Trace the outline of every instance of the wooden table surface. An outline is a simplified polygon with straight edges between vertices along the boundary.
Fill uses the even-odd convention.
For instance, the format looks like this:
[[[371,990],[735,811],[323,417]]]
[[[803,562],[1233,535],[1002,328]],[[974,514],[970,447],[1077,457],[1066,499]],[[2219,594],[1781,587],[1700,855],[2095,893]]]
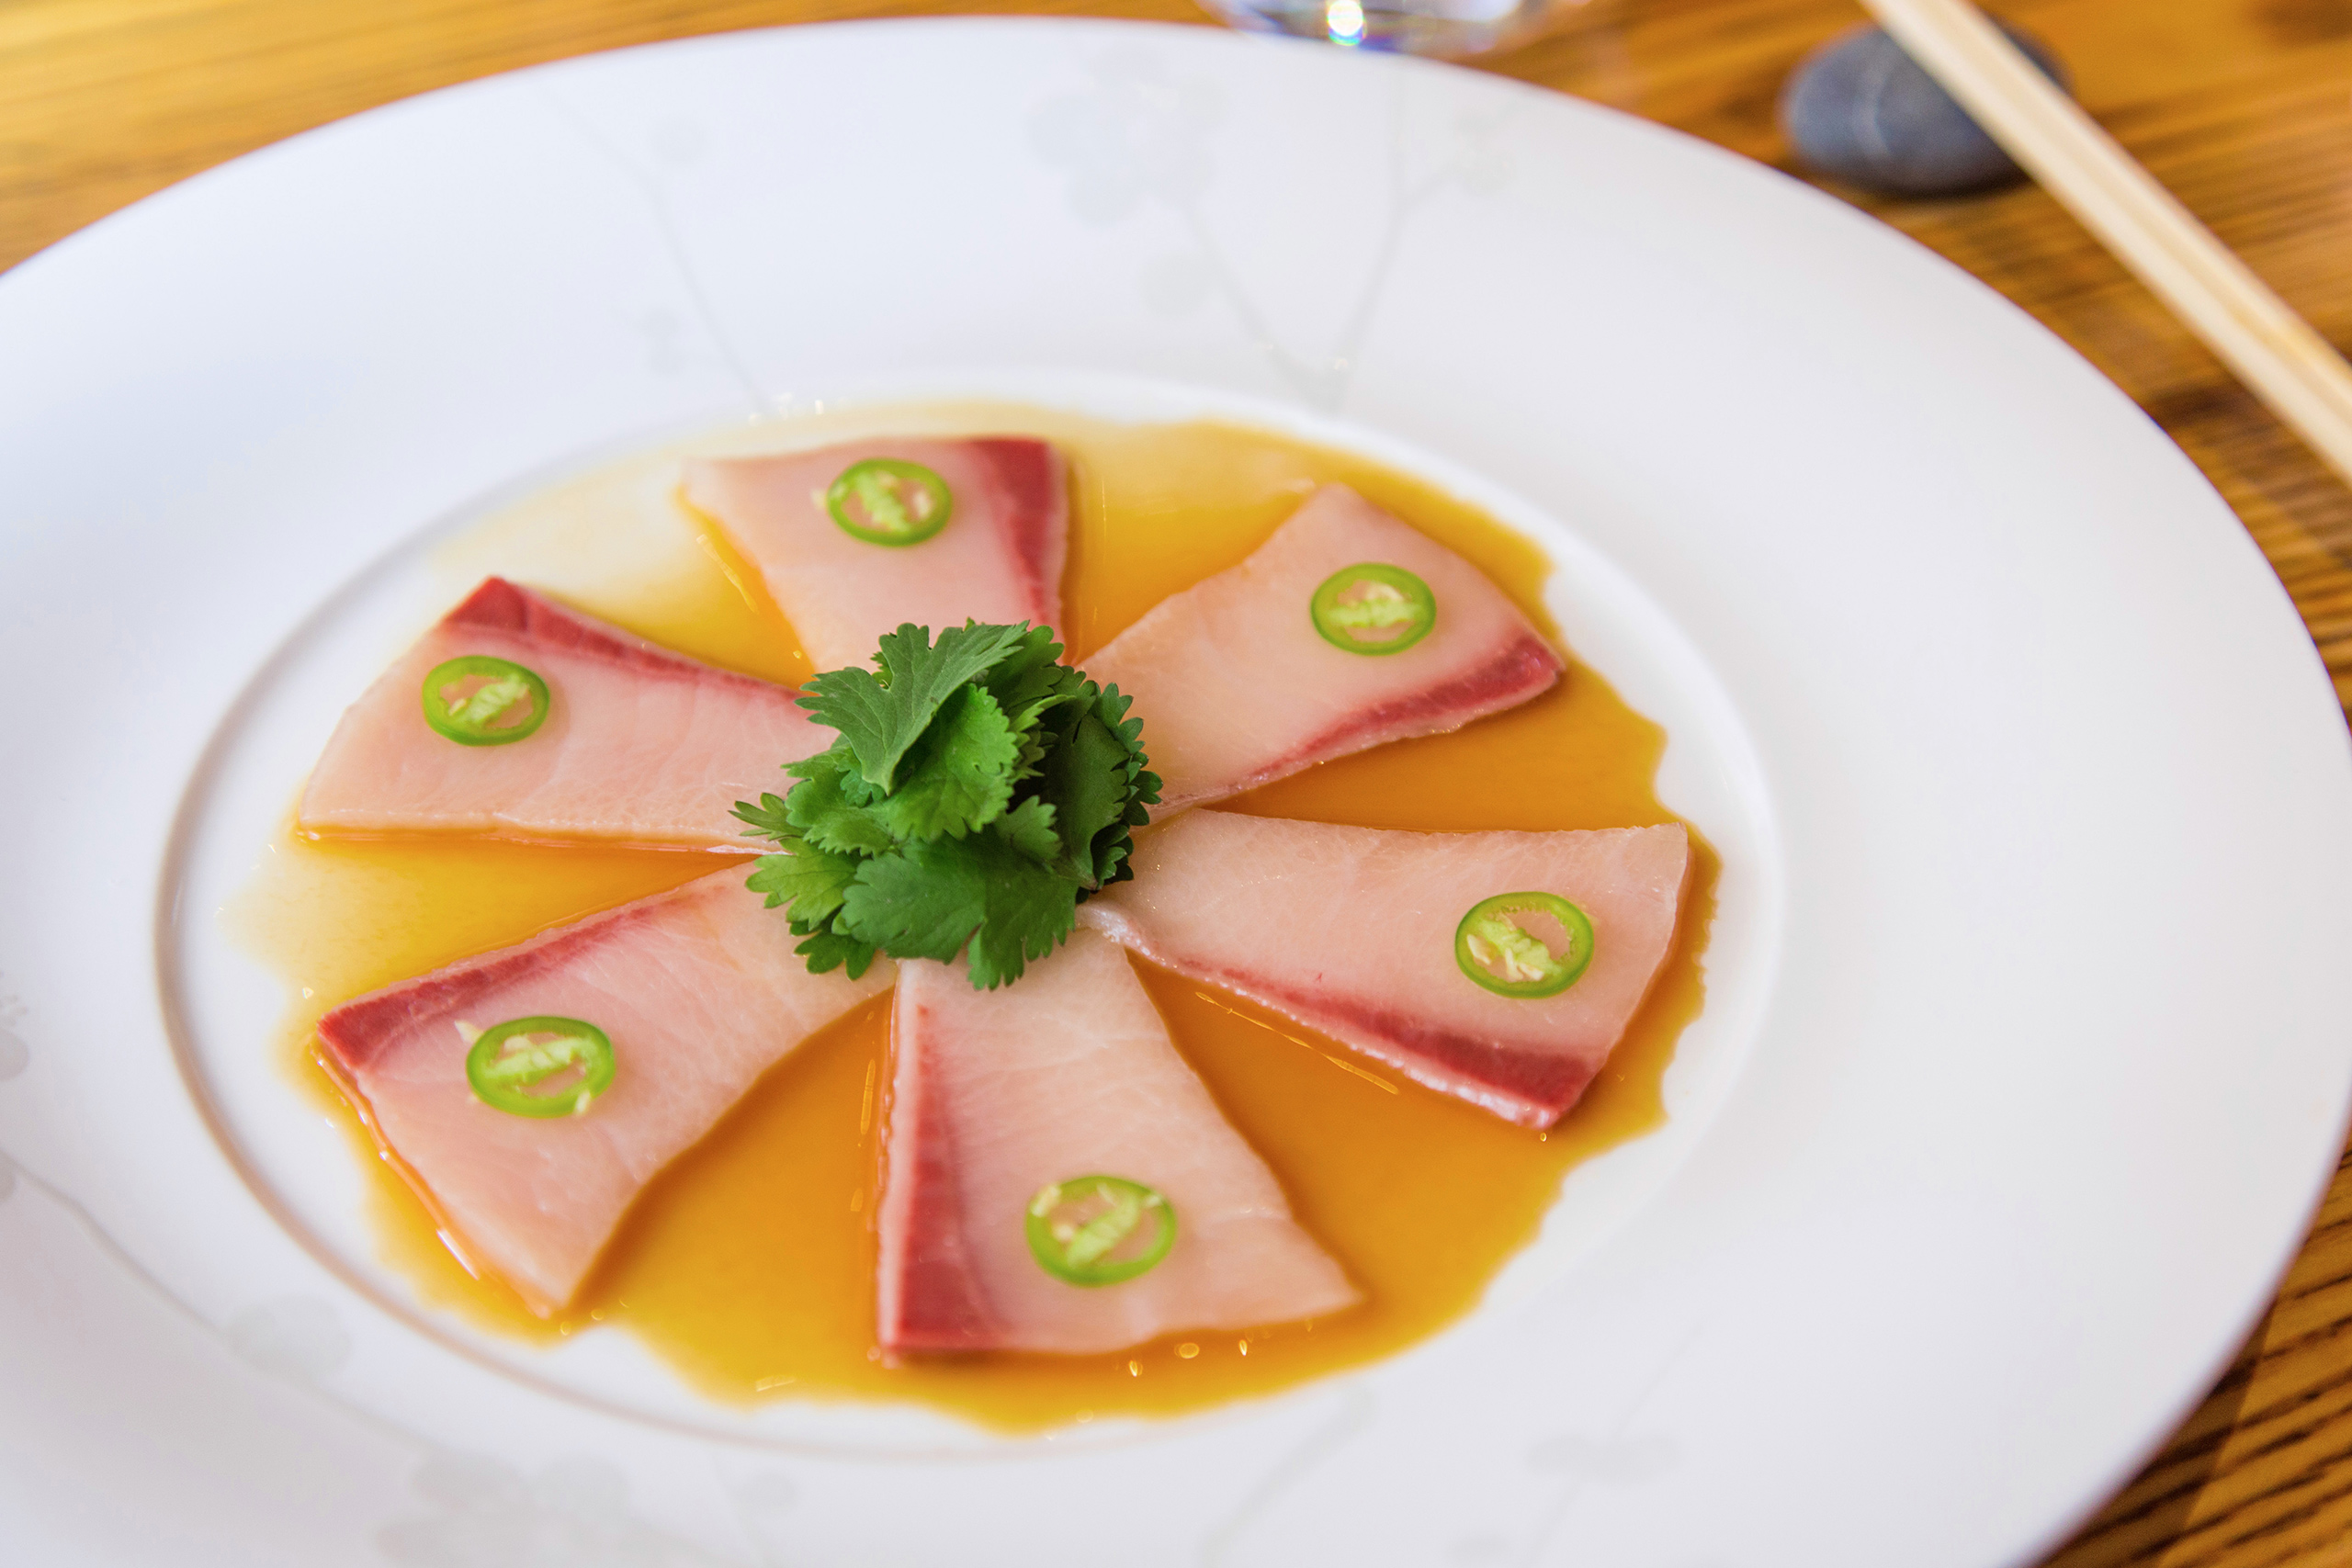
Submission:
[[[836,17],[1006,9],[1204,21],[1186,0],[1020,0],[1000,6],[881,0],[0,0],[0,268],[175,180],[326,120],[444,85],[537,62],[675,36]],[[2352,0],[2007,0],[2004,13],[2056,46],[2089,109],[2339,347],[2352,337]],[[2310,1239],[2235,1363],[2165,1449],[2052,1563],[2067,1568],[2249,1568],[2352,1562],[2352,1177],[2342,1165]],[[1972,199],[1890,203],[1843,193],[2000,288],[2087,355],[2165,427],[2229,500],[2291,592],[2345,698],[2352,698],[2352,498],[2046,196],[2027,187]],[[1677,126],[1770,164],[1791,166],[1773,108],[1783,76],[1806,50],[1860,19],[1852,0],[1586,0],[1565,5],[1555,31],[1488,67]]]

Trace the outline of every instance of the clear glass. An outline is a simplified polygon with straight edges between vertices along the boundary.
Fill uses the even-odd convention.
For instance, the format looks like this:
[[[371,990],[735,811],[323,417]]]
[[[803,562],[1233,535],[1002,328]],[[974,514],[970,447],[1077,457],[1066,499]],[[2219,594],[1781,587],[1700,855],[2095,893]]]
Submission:
[[[1342,47],[1457,58],[1489,52],[1521,42],[1538,31],[1558,0],[1204,0],[1210,9],[1229,25],[1245,29],[1322,39]]]

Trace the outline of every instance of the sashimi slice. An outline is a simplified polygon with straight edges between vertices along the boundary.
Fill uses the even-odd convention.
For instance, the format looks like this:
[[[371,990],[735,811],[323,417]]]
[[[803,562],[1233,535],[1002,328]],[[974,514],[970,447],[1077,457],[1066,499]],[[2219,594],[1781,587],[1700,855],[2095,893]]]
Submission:
[[[1433,1087],[1528,1126],[1547,1127],[1572,1107],[1623,1036],[1670,951],[1691,861],[1681,825],[1578,831],[1431,834],[1353,828],[1202,811],[1136,836],[1134,881],[1107,889],[1080,907],[1080,920],[1170,970],[1240,992]],[[1532,999],[1498,996],[1464,975],[1455,959],[1455,931],[1472,907],[1497,894],[1548,891],[1579,907],[1594,927],[1593,956],[1582,976],[1557,995]]]
[[[1083,931],[1012,987],[976,992],[960,968],[921,960],[903,963],[892,1016],[897,1064],[889,1121],[888,1178],[879,1213],[878,1321],[881,1345],[893,1351],[1005,1349],[1083,1353],[1126,1347],[1174,1330],[1245,1327],[1334,1313],[1359,1299],[1339,1267],[1296,1224],[1272,1175],[1228,1123],[1171,1044],[1164,1025],[1118,947]],[[1025,1238],[1026,1206],[1044,1187],[1080,1176],[1120,1176],[1158,1190],[1179,1216],[1172,1249],[1147,1273],[1112,1285],[1077,1286],[1046,1272]]]
[[[835,732],[808,718],[791,689],[691,660],[502,579],[491,577],[390,667],[343,716],[311,775],[297,812],[300,827],[312,832],[363,834],[422,831],[537,840],[583,840],[752,852],[731,807],[788,784],[778,769],[829,746]],[[538,673],[551,691],[548,717],[526,738],[508,744],[464,745],[432,729],[422,709],[423,682],[446,660],[492,654]]]
[[[1068,506],[1063,460],[1052,446],[1026,437],[957,440],[875,440],[771,457],[688,461],[684,477],[685,501],[716,522],[735,547],[752,561],[820,671],[867,663],[882,636],[910,621],[937,632],[973,621],[1059,625],[1059,586],[1066,555]],[[850,466],[876,457],[918,463],[938,473],[953,497],[948,524],[936,535],[911,545],[876,544],[854,537],[836,525],[824,493]]]
[[[1084,662],[1090,676],[1132,695],[1152,768],[1163,780],[1159,817],[1255,787],[1324,761],[1408,737],[1444,732],[1539,694],[1555,682],[1562,658],[1512,603],[1469,562],[1338,484],[1319,490],[1248,559],[1160,603]],[[1434,625],[1419,641],[1396,653],[1362,654],[1332,645],[1317,628],[1309,606],[1317,589],[1337,571],[1368,562],[1402,567],[1426,581],[1437,603]]]
[[[496,1272],[543,1316],[569,1301],[638,1191],[678,1154],[698,1140],[767,1068],[857,1003],[889,986],[894,966],[885,958],[854,982],[840,971],[813,976],[793,950],[794,938],[736,867],[351,1001],[326,1014],[317,1031],[332,1069],[466,1258]],[[587,1021],[610,1037],[616,1068],[613,1083],[580,1113],[542,1119],[497,1111],[474,1096],[465,1068],[471,1033],[514,1020],[544,1016]]]

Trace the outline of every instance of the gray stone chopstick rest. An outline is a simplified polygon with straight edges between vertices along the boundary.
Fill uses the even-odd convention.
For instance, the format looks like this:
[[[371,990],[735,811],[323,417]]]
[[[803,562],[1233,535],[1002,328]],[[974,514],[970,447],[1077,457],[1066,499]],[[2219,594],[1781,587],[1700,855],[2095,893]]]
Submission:
[[[1836,38],[1809,54],[1791,74],[1779,105],[1783,130],[1804,163],[1813,171],[1883,194],[1903,196],[1949,195],[1988,188],[2023,178],[2023,171],[1896,42],[1877,26],[1863,25]],[[2066,73],[2047,46],[2004,23],[2003,29],[2062,89],[2069,85]]]

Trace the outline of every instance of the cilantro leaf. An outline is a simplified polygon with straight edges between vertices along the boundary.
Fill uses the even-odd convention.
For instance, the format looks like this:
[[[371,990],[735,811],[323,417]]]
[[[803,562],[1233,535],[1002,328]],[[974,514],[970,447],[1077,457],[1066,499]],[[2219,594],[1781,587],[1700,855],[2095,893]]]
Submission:
[[[943,840],[919,843],[860,863],[855,881],[845,890],[841,922],[846,931],[901,958],[924,957],[945,963],[955,958],[987,915],[987,879],[973,841]]]
[[[793,920],[805,931],[815,929],[840,908],[844,890],[852,884],[859,863],[854,859],[816,850],[797,840],[782,840],[785,852],[759,856],[746,885],[752,891],[766,894],[766,908],[774,908],[789,903]]]
[[[1046,959],[1075,929],[1077,886],[1019,855],[1008,845],[1005,852],[1011,863],[1026,868],[1026,876],[1016,888],[1001,880],[995,888],[987,919],[974,937],[967,952],[967,976],[975,988],[989,989],[1019,980],[1028,962]],[[982,841],[994,840],[993,832]]]
[[[785,773],[804,780],[829,774],[836,778],[843,798],[853,806],[868,806],[885,797],[888,793],[867,783],[858,771],[855,756],[846,741],[838,735],[827,750],[785,766]]]
[[[782,840],[798,837],[789,819],[786,801],[771,793],[763,793],[757,804],[737,802],[732,808],[732,815],[750,825],[743,837]]]
[[[969,944],[967,971],[976,988],[991,988],[1019,978],[1028,959],[1043,959],[1074,928],[1076,886],[1020,852],[1001,834],[991,829],[965,839],[910,843],[896,853],[865,861],[845,895],[842,921],[850,933],[897,957],[925,957],[949,963]]]
[[[1093,881],[1089,888],[1131,880],[1132,828],[1146,825],[1151,818],[1148,806],[1159,802],[1160,779],[1146,768],[1147,756],[1140,743],[1141,719],[1126,716],[1133,701],[1114,685],[1094,694],[1091,716],[1116,741],[1123,754],[1117,769],[1124,781],[1123,802],[1118,819],[1095,830],[1088,847]]]
[[[807,684],[801,705],[840,732],[830,749],[786,766],[797,782],[788,794],[735,807],[750,835],[775,840],[778,852],[758,861],[749,885],[782,907],[810,971],[863,974],[879,953],[950,962],[961,955],[976,988],[1011,983],[1069,936],[1078,902],[1098,887],[1131,876],[1132,829],[1148,821],[1160,782],[1148,771],[1130,699],[1065,664],[1049,627],[965,625],[932,642],[928,630],[909,623],[881,640],[872,669],[830,671]]]
[[[872,821],[886,829],[891,841],[960,837],[1002,815],[1010,803],[1021,747],[1001,707],[985,686],[971,684],[956,689],[942,706],[937,717],[906,756],[900,768],[901,781],[888,797],[871,808]],[[876,853],[892,847],[888,841],[874,848]]]
[[[1125,717],[1132,705],[1133,697],[1121,694],[1115,683],[1101,691],[1095,699],[1095,716],[1114,731],[1128,754],[1126,768],[1129,777],[1139,784],[1139,800],[1152,804],[1158,803],[1159,777],[1143,770],[1148,758],[1140,743],[1142,719]]]
[[[1065,737],[1047,754],[1041,769],[1045,794],[1059,803],[1056,824],[1077,881],[1091,887],[1099,884],[1106,868],[1099,863],[1095,841],[1105,830],[1123,828],[1128,799],[1127,752],[1115,733],[1091,709],[1079,714]]]
[[[829,750],[797,765],[804,768],[804,782],[791,792],[785,805],[788,823],[802,840],[818,850],[845,854],[869,854],[889,850],[896,841],[889,829],[876,819],[868,807],[849,799],[842,786],[851,780],[862,784],[847,754]]]
[[[871,944],[828,929],[812,933],[796,946],[795,953],[806,958],[808,970],[813,974],[822,974],[845,964],[848,978],[854,980],[861,977],[876,956],[877,950]]]
[[[1061,837],[1055,829],[1057,807],[1040,797],[1026,798],[997,822],[997,829],[1016,850],[1040,863],[1050,865],[1060,860],[1063,852]]]
[[[820,721],[838,730],[856,759],[858,773],[868,783],[886,792],[896,787],[899,763],[957,689],[989,669],[1027,636],[1026,626],[967,624],[944,631],[933,647],[927,628],[909,623],[881,638],[875,660],[880,673],[852,667],[821,673],[805,684],[799,704]]]
[[[1056,662],[1063,649],[1052,639],[1051,628],[1036,627],[1026,630],[1021,641],[990,668],[984,679],[990,693],[1005,711],[1017,731],[1032,730],[1046,708],[1078,695],[1086,683],[1083,672]]]

